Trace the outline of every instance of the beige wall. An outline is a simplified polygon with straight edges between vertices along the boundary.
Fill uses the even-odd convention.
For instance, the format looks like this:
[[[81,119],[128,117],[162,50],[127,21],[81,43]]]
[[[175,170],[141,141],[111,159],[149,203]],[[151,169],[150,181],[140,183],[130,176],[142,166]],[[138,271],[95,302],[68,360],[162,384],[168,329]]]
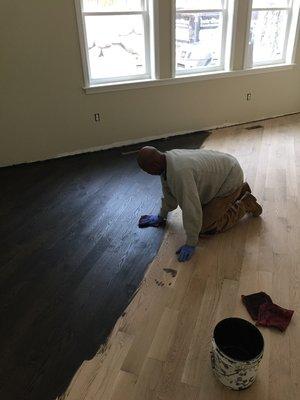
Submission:
[[[297,52],[297,67],[291,70],[248,76],[233,77],[173,85],[98,94],[85,94],[82,89],[83,81],[75,12],[73,0],[53,0],[49,1],[27,0],[3,0],[1,4],[0,23],[1,29],[0,42],[0,134],[1,138],[0,153],[0,164],[5,165],[49,158],[64,153],[72,152],[128,140],[132,140],[182,131],[194,130],[231,123],[238,123],[300,111],[300,45]],[[168,16],[170,0],[160,1],[160,8]],[[251,89],[253,93],[253,100],[249,102],[244,101],[244,93]],[[102,123],[95,123],[92,116],[96,112],[101,112]]]

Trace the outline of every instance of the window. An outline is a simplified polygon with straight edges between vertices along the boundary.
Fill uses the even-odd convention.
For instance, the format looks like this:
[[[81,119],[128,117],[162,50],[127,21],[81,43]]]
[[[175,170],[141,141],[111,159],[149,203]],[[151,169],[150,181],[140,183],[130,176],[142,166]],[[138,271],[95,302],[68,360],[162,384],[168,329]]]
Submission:
[[[78,19],[78,28],[82,54],[84,78],[87,92],[119,90],[138,87],[177,83],[184,80],[211,79],[216,75],[225,76],[229,73],[254,68],[244,73],[253,73],[260,67],[292,68],[296,53],[296,39],[300,28],[299,17],[300,0],[133,0],[75,0]]]
[[[176,49],[176,73],[177,75],[224,69],[224,65],[227,30],[228,0],[176,0],[176,21],[175,25]]]
[[[288,54],[287,52],[289,41],[295,42],[291,32],[292,21],[294,17],[296,20],[298,12],[293,11],[293,0],[253,0],[252,5],[250,26],[246,65],[247,67],[286,63]]]
[[[79,16],[79,27],[81,31],[81,37],[84,61],[84,67],[87,83],[93,85],[106,83],[139,80],[149,78],[151,74],[150,69],[150,36],[148,4],[148,0],[78,0],[77,4]]]

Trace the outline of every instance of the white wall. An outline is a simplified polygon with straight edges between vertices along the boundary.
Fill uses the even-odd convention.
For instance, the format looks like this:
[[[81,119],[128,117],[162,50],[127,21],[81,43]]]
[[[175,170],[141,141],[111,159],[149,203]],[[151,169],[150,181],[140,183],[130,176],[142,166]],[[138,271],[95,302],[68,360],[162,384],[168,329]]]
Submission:
[[[291,70],[248,76],[233,77],[173,85],[88,95],[82,91],[83,82],[80,52],[74,4],[73,0],[53,0],[49,1],[25,0],[2,0],[0,18],[0,58],[0,165],[6,165],[49,158],[61,154],[110,144],[127,140],[133,140],[176,132],[201,129],[231,123],[245,122],[300,111],[300,42],[297,53],[297,67]],[[170,0],[161,1],[159,5],[165,16],[170,13]],[[244,101],[244,93],[249,90],[253,91],[253,100],[249,102]],[[168,28],[163,34],[164,39],[163,46],[168,46],[170,33]],[[103,119],[101,123],[95,123],[92,116],[99,111]],[[167,58],[163,75],[167,75],[170,62]],[[161,21],[160,27],[163,31],[164,26]]]

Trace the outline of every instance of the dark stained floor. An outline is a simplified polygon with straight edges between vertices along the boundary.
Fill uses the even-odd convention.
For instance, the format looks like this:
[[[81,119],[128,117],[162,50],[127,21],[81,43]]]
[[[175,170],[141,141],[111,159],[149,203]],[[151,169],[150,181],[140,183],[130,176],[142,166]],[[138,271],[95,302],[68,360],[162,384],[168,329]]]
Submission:
[[[163,230],[151,229],[138,230],[137,224],[140,214],[158,212],[161,194],[159,178],[147,175],[139,170],[135,160],[137,146],[0,169],[0,387],[0,400],[52,400],[62,393],[83,361],[92,357],[105,340],[143,278],[147,266],[156,254],[163,237]],[[209,133],[198,132],[187,135],[150,143],[163,150],[174,148],[199,148]]]

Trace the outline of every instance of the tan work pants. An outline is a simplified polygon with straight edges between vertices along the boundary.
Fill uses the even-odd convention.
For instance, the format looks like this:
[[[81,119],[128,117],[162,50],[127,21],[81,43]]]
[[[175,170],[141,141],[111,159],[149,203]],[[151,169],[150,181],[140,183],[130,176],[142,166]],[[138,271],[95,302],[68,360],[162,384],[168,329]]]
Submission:
[[[219,197],[215,198],[205,205],[203,207],[203,223],[202,227],[201,234],[213,234],[223,232],[229,229],[237,223],[247,212],[244,205],[242,201],[239,200],[241,194],[242,186],[231,194],[225,197]]]

